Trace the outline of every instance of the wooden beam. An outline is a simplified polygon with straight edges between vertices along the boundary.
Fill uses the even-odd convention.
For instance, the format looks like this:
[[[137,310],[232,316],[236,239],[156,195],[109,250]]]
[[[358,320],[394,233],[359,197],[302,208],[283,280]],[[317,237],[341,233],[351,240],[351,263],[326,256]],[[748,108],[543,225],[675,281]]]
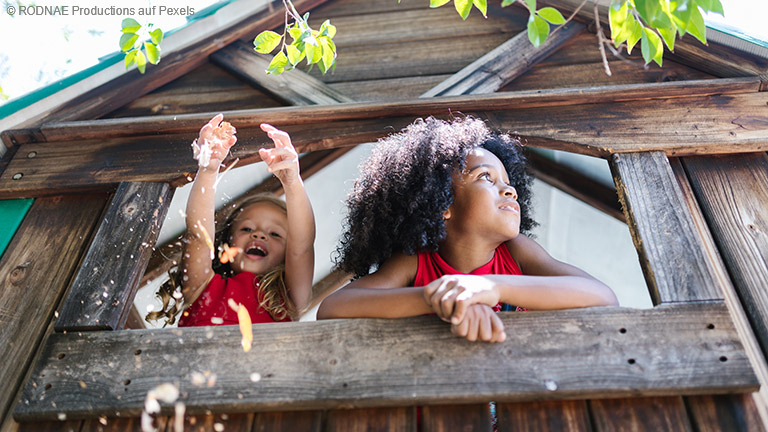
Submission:
[[[453,95],[493,93],[519,76],[531,69],[536,63],[545,58],[586,29],[582,23],[571,22],[548,37],[546,42],[538,47],[533,47],[528,38],[528,31],[523,31],[498,47],[484,55],[443,82],[421,95],[423,97],[448,96]]]
[[[382,408],[337,409],[328,411],[324,430],[329,431],[371,431],[414,432],[421,431],[426,432],[431,429],[417,429],[417,407],[388,407]]]
[[[558,431],[581,432],[592,432],[586,400],[576,400],[574,401],[552,401],[517,403],[500,403],[497,407],[499,432],[532,431]]]
[[[615,154],[610,164],[618,192],[652,298],[656,304],[660,303],[711,300],[724,298],[721,289],[725,282],[715,269],[718,257],[711,254],[704,244],[666,155],[660,152]]]
[[[608,104],[613,102],[703,97],[724,94],[733,95],[759,92],[760,80],[756,78],[735,78],[731,79],[701,80],[644,84],[631,84],[596,87],[536,90],[482,95],[468,95],[386,102],[345,103],[340,105],[295,107],[244,110],[225,112],[226,119],[241,128],[256,128],[263,122],[281,126],[326,123],[330,121],[358,120],[384,117],[442,115],[450,110],[463,112],[509,110],[523,110],[534,108],[565,106],[575,106],[582,108],[588,104]],[[60,122],[49,122],[40,127],[46,141],[63,141],[148,135],[184,133],[193,134],[216,113],[192,114]]]
[[[104,415],[137,416],[148,391],[163,382],[177,383],[189,415],[204,412],[235,412],[397,406],[418,404],[508,402],[531,400],[747,392],[756,390],[757,382],[723,302],[657,306],[653,309],[600,308],[500,314],[509,331],[504,344],[471,343],[451,335],[446,324],[433,315],[396,320],[358,319],[260,324],[254,326],[254,350],[244,354],[238,326],[200,327],[169,330],[136,330],[128,332],[72,332],[52,334],[33,376],[25,388],[14,415],[21,421],[54,419],[62,412],[72,419]],[[195,385],[192,375],[205,372],[217,377],[214,385]],[[178,362],[168,361],[168,353],[173,353]],[[161,412],[169,414],[172,408],[167,406]]]
[[[346,102],[353,102],[352,99],[329,87],[324,83],[308,74],[296,69],[284,73],[280,75],[267,75],[265,72],[271,60],[271,56],[258,54],[253,50],[253,46],[241,41],[238,41],[212,54],[210,58],[213,63],[223,68],[249,84],[265,90],[275,97],[289,104],[298,106],[318,104],[325,105]]]
[[[79,270],[65,298],[55,327],[56,331],[64,331],[108,329],[114,330],[123,328],[130,311],[140,278],[143,273],[170,203],[173,191],[168,184],[156,183],[121,183],[117,190]]]
[[[594,422],[593,426],[596,432],[609,432],[621,430],[654,431],[688,431],[692,430],[682,398],[678,397],[657,397],[651,398],[601,399],[590,401],[591,416]]]
[[[5,418],[15,400],[16,394],[45,334],[67,284],[75,271],[104,207],[107,195],[75,195],[36,199],[0,261],[0,346],[4,347],[3,366],[0,370],[0,421]]]
[[[766,426],[762,420],[755,402],[752,396],[748,394],[738,395],[721,395],[691,396],[687,397],[687,406],[695,430],[701,432],[735,431],[740,430],[747,431],[766,432]]]
[[[352,279],[353,275],[337,270],[333,270],[327,275],[315,284],[313,285],[310,303],[306,308],[306,310],[310,310],[319,304],[323,299],[343,286]]]
[[[526,154],[529,169],[535,177],[549,184],[616,219],[626,224],[626,221],[617,196],[616,190],[594,180],[570,168],[558,163],[535,152],[530,151]]]

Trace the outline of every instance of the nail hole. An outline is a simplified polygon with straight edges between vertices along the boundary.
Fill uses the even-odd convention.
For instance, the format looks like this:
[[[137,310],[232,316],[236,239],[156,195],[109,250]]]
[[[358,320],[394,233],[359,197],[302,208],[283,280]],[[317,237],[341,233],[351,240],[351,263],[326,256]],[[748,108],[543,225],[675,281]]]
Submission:
[[[142,350],[141,349],[137,349],[135,352],[135,356],[136,354],[137,356],[141,354],[142,352]]]
[[[635,359],[631,358],[629,359],[628,360],[628,364],[630,364],[631,365],[636,363]]]
[[[62,359],[67,355],[64,353],[59,353],[57,357],[59,358],[57,359]]]
[[[13,181],[14,180],[18,180],[22,178],[23,177],[23,173],[17,173],[12,176]]]
[[[624,328],[620,328],[619,331],[622,334],[624,334],[628,331]]]
[[[123,381],[124,385],[129,385],[131,382],[131,380],[129,379],[127,379]]]
[[[37,152],[35,151],[31,151],[33,152],[28,153],[27,157],[31,159],[32,158],[36,157],[37,156]]]
[[[728,360],[726,356],[722,356],[718,359],[722,362],[726,362]]]
[[[51,389],[52,385],[49,383],[45,385],[44,388],[46,390],[47,390]]]
[[[707,328],[710,329],[714,329],[715,327],[715,325],[711,323],[709,324],[708,324]]]
[[[347,383],[343,383],[343,388],[347,388],[348,386],[348,384]]]

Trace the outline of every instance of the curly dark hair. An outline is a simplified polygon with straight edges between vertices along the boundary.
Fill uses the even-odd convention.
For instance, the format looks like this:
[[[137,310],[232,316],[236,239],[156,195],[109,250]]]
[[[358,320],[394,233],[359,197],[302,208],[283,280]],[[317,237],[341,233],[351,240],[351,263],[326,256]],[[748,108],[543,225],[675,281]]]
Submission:
[[[482,120],[471,117],[456,118],[449,122],[430,117],[426,119],[419,119],[401,131],[379,141],[369,158],[360,165],[360,174],[346,202],[348,213],[340,244],[337,248],[335,260],[337,268],[360,277],[368,274],[373,266],[378,267],[398,251],[410,256],[422,250],[437,251],[439,242],[445,238],[446,232],[442,214],[453,203],[452,176],[455,171],[464,169],[466,156],[476,147],[481,147],[491,152],[500,159],[508,173],[511,185],[516,189],[521,210],[520,232],[526,233],[537,224],[530,215],[531,178],[527,173],[521,143],[507,134],[490,130]]]

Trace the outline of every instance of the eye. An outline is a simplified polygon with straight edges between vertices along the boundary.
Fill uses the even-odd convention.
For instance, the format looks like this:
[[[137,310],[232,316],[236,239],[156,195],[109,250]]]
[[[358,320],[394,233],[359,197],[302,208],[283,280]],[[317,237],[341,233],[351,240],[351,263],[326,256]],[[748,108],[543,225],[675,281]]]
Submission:
[[[479,179],[483,179],[491,183],[493,183],[494,182],[492,176],[491,178],[491,174],[488,172],[484,172],[480,174]]]
[[[272,235],[270,236],[277,238],[282,238],[282,237],[279,233],[273,232],[269,234]]]
[[[253,229],[249,227],[243,227],[242,226],[241,231],[247,232],[249,233],[253,231]]]

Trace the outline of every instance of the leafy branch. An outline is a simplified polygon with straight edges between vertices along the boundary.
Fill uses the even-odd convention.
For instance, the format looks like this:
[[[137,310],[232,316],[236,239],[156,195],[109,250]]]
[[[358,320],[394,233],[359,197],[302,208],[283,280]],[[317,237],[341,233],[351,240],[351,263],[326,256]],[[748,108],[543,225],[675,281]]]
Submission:
[[[301,61],[305,59],[310,68],[316,63],[324,74],[329,70],[335,69],[337,53],[335,44],[332,39],[336,33],[336,27],[331,24],[329,20],[324,21],[318,30],[314,30],[308,25],[309,12],[302,17],[296,10],[290,0],[282,0],[286,9],[284,30],[282,35],[271,31],[263,31],[253,40],[255,51],[265,54],[271,53],[280,45],[280,49],[267,67],[267,73],[278,75],[297,66]],[[287,45],[287,34],[294,40]],[[294,21],[289,24],[289,17]]]
[[[125,60],[125,65],[126,69],[135,64],[140,73],[144,74],[147,62],[157,65],[161,57],[159,44],[162,42],[164,34],[160,28],[153,29],[153,24],[149,23],[145,30],[148,34],[149,38],[140,38],[140,32],[142,25],[132,18],[127,18],[122,21],[122,35],[119,42],[121,50],[126,53]]]

